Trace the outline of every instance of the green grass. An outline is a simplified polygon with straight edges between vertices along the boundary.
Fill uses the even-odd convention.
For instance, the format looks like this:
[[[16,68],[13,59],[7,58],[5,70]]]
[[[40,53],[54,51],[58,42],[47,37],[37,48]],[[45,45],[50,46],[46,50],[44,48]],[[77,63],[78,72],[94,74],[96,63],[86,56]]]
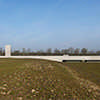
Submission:
[[[70,70],[73,69],[76,71],[77,71],[75,67],[75,69],[73,68],[73,64],[67,64],[69,66],[66,66],[66,64],[49,61],[43,60],[24,59],[0,59],[0,100],[94,100],[98,100],[99,96],[95,96],[94,91],[89,91],[89,88],[86,88],[84,84],[80,85],[80,82]],[[95,69],[96,68],[92,69],[90,67],[91,71]],[[84,67],[83,70],[84,71],[85,71]],[[80,67],[79,71],[81,69]],[[76,66],[78,65],[77,63]],[[98,73],[99,75],[99,72]],[[84,76],[84,73],[83,74]]]

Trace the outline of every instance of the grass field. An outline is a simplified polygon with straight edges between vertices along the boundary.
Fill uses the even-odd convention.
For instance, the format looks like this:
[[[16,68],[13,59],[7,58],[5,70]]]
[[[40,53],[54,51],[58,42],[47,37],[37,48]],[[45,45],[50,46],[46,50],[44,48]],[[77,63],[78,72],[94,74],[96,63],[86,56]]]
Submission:
[[[0,59],[0,100],[100,100],[100,87],[99,89],[100,83],[100,69],[100,64],[98,63],[94,64],[76,63],[60,63],[49,61],[42,60],[22,59]]]
[[[78,73],[80,77],[84,78],[91,81],[100,86],[100,63],[67,63],[67,66],[71,67],[70,68]]]

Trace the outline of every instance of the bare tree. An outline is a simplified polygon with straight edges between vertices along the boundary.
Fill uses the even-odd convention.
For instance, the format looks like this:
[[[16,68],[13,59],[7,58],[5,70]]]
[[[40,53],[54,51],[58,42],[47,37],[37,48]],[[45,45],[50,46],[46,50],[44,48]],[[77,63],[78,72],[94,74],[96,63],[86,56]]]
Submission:
[[[87,52],[90,54],[92,54],[96,53],[92,50]]]
[[[31,53],[31,49],[29,47],[27,50],[27,53]]]
[[[0,47],[0,55],[2,55],[2,51]]]
[[[61,52],[63,54],[68,54],[69,52],[69,50],[67,49],[62,49]]]
[[[54,51],[54,53],[59,54],[60,52],[60,50],[56,48]]]
[[[86,48],[82,48],[81,51],[82,54],[86,54],[88,50]]]
[[[38,55],[43,53],[45,52],[41,49],[42,50],[39,50],[36,52]]]
[[[47,48],[47,53],[50,54],[52,53],[52,49],[50,47],[48,50]]]
[[[19,50],[15,50],[14,53],[14,55],[19,55],[20,51]]]
[[[78,48],[77,47],[74,51],[75,54],[79,54],[80,53],[80,49]]]
[[[65,49],[62,49],[61,52],[63,54],[65,54]]]
[[[73,49],[72,47],[68,49],[68,51],[70,54],[74,53],[74,47]]]
[[[25,55],[26,51],[26,49],[24,47],[22,50],[23,55]]]
[[[96,51],[96,54],[100,55],[100,51]]]

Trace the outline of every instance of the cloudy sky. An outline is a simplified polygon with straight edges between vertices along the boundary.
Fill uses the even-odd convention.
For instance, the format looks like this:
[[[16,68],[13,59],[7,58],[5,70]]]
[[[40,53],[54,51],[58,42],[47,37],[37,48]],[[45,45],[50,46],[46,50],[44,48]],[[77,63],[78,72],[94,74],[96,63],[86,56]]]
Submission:
[[[89,49],[100,49],[100,0],[0,0],[0,47],[2,47],[7,44],[11,44],[13,48],[17,48],[19,49],[23,47],[27,48],[36,49],[45,49],[50,47],[51,48],[60,48],[58,49],[72,47],[77,48],[77,47],[81,48],[85,47]]]

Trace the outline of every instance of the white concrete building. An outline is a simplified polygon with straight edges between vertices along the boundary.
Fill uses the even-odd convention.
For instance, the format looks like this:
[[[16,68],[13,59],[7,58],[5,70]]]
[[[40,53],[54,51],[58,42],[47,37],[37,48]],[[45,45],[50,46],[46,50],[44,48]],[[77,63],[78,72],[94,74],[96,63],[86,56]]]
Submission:
[[[11,57],[11,45],[6,45],[5,48],[5,56],[9,57],[10,55]]]

